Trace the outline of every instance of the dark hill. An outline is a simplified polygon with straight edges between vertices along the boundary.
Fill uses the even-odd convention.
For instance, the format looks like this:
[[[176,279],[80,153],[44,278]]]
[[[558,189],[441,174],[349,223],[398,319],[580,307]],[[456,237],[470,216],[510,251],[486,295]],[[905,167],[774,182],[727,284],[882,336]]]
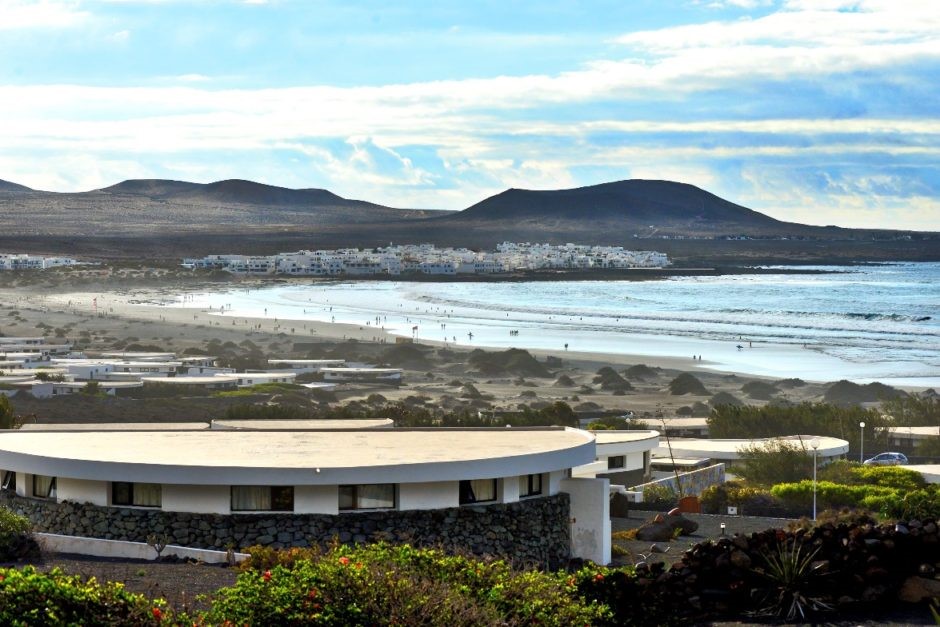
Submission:
[[[208,204],[219,203],[286,207],[339,207],[388,209],[373,203],[347,199],[323,189],[291,189],[238,179],[232,179],[203,184],[169,180],[151,179],[127,180],[99,191],[115,194],[127,194],[144,196],[151,199]]]
[[[728,201],[692,185],[670,181],[633,179],[578,188],[546,191],[511,189],[486,199],[461,212],[438,219],[450,223],[471,222],[475,225],[514,225],[518,228],[538,223],[547,231],[580,230],[613,231],[621,238],[634,235],[756,235],[834,234],[845,230],[831,227],[814,227],[784,222]]]
[[[0,180],[0,192],[26,192],[33,191],[31,188],[4,180]]]
[[[105,192],[113,194],[128,194],[145,196],[151,198],[163,198],[177,194],[191,191],[203,187],[199,184],[181,181],[157,179],[131,179],[96,191]]]

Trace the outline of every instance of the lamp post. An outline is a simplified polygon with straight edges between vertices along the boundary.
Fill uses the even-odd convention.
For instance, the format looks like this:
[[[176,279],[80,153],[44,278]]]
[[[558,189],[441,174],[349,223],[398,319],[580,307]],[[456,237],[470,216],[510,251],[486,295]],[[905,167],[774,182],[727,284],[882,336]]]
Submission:
[[[859,422],[860,432],[860,463],[863,463],[864,459],[864,429],[867,424],[863,421]]]
[[[817,450],[820,444],[819,438],[814,438],[809,442],[813,450],[813,521],[816,521],[817,515]]]

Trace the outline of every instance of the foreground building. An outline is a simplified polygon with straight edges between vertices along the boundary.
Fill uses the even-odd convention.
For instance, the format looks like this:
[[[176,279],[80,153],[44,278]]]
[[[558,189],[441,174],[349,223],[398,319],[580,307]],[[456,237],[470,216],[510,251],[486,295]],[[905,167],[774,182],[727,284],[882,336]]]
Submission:
[[[143,542],[150,534],[167,534],[170,544],[219,550],[261,544],[278,547],[305,546],[310,542],[392,540],[447,547],[546,565],[560,565],[572,555],[604,563],[610,561],[608,480],[571,477],[571,469],[595,461],[595,436],[572,428],[460,429],[228,429],[216,424],[213,429],[147,430],[37,430],[0,432],[0,468],[4,469],[1,503],[30,517],[41,532]]]

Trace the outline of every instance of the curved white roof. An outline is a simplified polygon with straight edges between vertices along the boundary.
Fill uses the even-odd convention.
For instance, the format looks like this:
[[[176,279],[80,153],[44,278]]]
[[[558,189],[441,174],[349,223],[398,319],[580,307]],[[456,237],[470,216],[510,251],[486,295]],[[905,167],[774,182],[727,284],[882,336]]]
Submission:
[[[386,428],[373,430],[327,431],[246,431],[242,430],[81,432],[0,431],[0,468],[22,472],[91,480],[145,482],[198,485],[325,485],[369,483],[403,483],[488,478],[555,471],[589,463],[595,459],[594,437],[586,432],[572,428],[452,429],[403,430]]]
[[[600,430],[591,432],[596,436],[597,453],[599,457],[653,450],[658,446],[660,439],[660,432],[653,430]]]
[[[383,418],[381,419],[298,419],[276,420],[237,420],[216,419],[211,421],[211,429],[218,429],[275,430],[341,430],[394,427],[393,419]]]
[[[732,460],[741,458],[740,448],[759,445],[772,440],[784,440],[791,443],[804,446],[807,454],[812,454],[811,442],[814,438],[819,440],[819,446],[816,453],[821,457],[832,457],[847,453],[849,445],[847,441],[837,438],[824,436],[802,435],[792,435],[772,438],[738,439],[708,439],[671,437],[668,445],[663,439],[657,452],[658,456],[669,455],[667,446],[670,445],[674,456],[689,457],[701,457]]]

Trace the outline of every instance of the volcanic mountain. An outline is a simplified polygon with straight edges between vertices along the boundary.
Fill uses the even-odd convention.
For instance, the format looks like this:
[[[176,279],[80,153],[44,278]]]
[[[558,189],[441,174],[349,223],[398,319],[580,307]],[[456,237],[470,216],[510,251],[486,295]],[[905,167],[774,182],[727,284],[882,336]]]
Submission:
[[[668,181],[633,179],[572,189],[544,191],[511,189],[486,199],[445,219],[450,222],[494,224],[539,224],[551,230],[565,225],[579,231],[585,227],[615,230],[618,236],[660,234],[692,236],[698,235],[773,234],[795,233],[820,228],[779,221],[768,216],[733,203],[692,185]]]
[[[207,184],[142,178],[83,193],[38,192],[12,183],[0,182],[0,250],[81,254],[91,257],[175,258],[215,253],[264,254],[306,248],[374,247],[392,242],[490,248],[503,241],[599,244],[660,250],[688,263],[706,263],[718,259],[772,262],[802,261],[808,263],[831,259],[940,259],[940,236],[930,234],[811,226],[780,221],[688,184],[654,180],[626,180],[579,188],[545,191],[509,189],[459,212],[397,209],[361,200],[346,199],[324,189],[291,189],[242,180],[225,180]],[[841,253],[833,249],[834,241],[844,242]]]

